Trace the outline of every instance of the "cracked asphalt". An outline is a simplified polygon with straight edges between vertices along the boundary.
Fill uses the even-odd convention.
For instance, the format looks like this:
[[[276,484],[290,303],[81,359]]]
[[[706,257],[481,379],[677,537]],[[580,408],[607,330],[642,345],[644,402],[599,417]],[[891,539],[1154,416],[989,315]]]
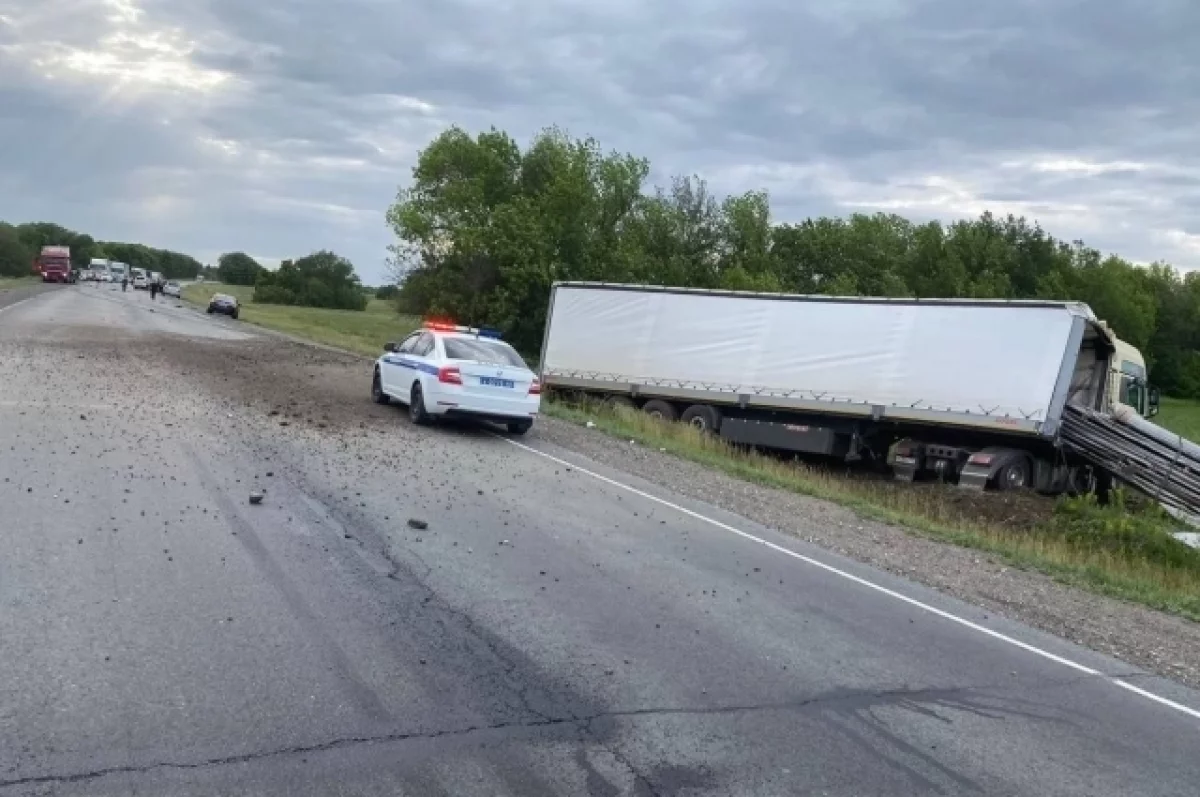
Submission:
[[[369,373],[359,358],[288,342],[142,293],[80,285],[48,290],[0,314],[0,795],[252,794],[257,795],[785,795],[1195,795],[1200,778],[1200,720],[1117,686],[1118,679],[1195,709],[1200,697],[1185,687],[663,489],[535,435],[523,442],[562,461],[541,458],[484,429],[410,426],[400,409],[369,403]],[[589,475],[583,468],[1104,674],[1089,676]]]

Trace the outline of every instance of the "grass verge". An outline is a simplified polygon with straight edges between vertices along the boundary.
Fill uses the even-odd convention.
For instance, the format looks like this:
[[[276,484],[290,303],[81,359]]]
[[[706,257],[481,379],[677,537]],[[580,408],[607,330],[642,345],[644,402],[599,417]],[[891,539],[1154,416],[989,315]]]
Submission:
[[[40,278],[32,276],[28,277],[6,277],[0,276],[0,291],[4,291],[16,288],[34,284],[40,281]]]
[[[736,449],[718,438],[703,435],[687,425],[658,422],[638,412],[544,400],[543,414],[581,424],[591,420],[600,431],[657,448],[740,479],[840,503],[864,517],[905,527],[926,537],[987,552],[1016,567],[1040,571],[1060,581],[1200,621],[1200,552],[1173,539],[1171,520],[1155,507],[1126,505],[1119,499],[1113,506],[1099,507],[1090,497],[1055,501],[1030,497],[1044,509],[1021,525],[991,520],[956,500],[961,490],[933,485],[898,485],[892,482],[849,477],[754,452]],[[987,501],[1001,496],[983,496]]]
[[[383,343],[400,339],[419,325],[419,319],[396,314],[394,304],[372,298],[365,311],[338,310],[253,303],[253,287],[204,282],[185,286],[181,298],[193,304],[205,306],[214,292],[235,295],[241,304],[239,319],[255,325],[371,356],[382,354]]]
[[[1166,429],[1193,441],[1200,441],[1200,403],[1194,400],[1163,397],[1161,401],[1160,414],[1151,420]]]

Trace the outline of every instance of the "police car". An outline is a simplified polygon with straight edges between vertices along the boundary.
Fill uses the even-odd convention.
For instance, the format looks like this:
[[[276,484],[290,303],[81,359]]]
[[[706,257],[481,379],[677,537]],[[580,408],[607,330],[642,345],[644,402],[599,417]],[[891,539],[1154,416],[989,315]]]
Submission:
[[[452,417],[475,419],[505,424],[510,433],[523,434],[530,429],[540,407],[540,382],[516,351],[493,330],[472,328],[439,322],[429,322],[397,344],[389,343],[373,369],[372,396],[377,403],[386,404],[393,400],[406,405],[413,423],[426,424],[437,418]]]

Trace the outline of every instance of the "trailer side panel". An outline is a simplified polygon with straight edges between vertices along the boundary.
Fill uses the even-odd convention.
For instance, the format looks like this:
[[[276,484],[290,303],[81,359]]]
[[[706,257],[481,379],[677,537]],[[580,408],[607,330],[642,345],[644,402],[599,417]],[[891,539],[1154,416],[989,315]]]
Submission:
[[[547,384],[611,384],[616,391],[642,385],[647,394],[662,390],[704,393],[732,401],[751,395],[760,404],[801,402],[844,412],[855,406],[879,418],[955,416],[960,424],[976,418],[992,429],[999,418],[1015,431],[1027,431],[1055,417],[1061,409],[1065,351],[1078,346],[1080,306],[1060,304],[841,301],[680,291],[615,289],[604,286],[558,285],[555,292],[541,367]]]

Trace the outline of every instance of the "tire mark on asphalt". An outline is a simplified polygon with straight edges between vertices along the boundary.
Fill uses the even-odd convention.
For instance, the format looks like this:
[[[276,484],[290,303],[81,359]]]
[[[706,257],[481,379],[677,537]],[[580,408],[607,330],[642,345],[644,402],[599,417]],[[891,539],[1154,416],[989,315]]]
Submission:
[[[238,540],[250,555],[256,566],[283,598],[288,608],[303,627],[306,634],[315,641],[338,677],[339,682],[358,708],[370,719],[382,723],[395,721],[373,689],[361,678],[344,650],[326,632],[321,621],[296,587],[272,556],[252,526],[241,516],[236,505],[220,488],[205,463],[189,445],[181,443],[181,448],[196,470],[201,485],[216,501],[225,520],[236,528]]]

